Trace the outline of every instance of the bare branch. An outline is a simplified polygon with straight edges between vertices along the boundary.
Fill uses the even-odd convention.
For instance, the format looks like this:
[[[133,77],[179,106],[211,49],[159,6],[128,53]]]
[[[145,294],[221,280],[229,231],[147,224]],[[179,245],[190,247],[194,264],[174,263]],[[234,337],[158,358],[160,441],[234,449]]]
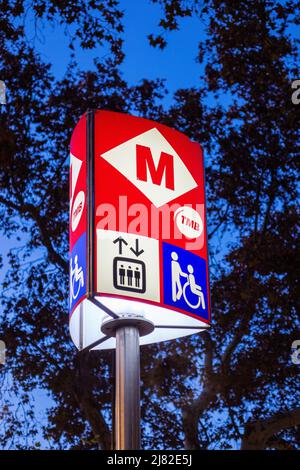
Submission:
[[[204,387],[198,398],[193,401],[191,405],[184,407],[182,411],[183,424],[183,428],[185,436],[184,444],[186,449],[192,450],[193,449],[202,449],[203,447],[199,441],[198,424],[201,416],[208,407],[219,391],[219,387],[213,382],[213,342],[210,333],[207,331],[202,334],[202,338],[204,339],[205,349]]]
[[[284,413],[278,413],[266,419],[255,422],[248,422],[245,426],[244,436],[242,442],[242,450],[261,450],[272,445],[272,441],[268,442],[272,436],[285,429],[300,425],[300,407]]]

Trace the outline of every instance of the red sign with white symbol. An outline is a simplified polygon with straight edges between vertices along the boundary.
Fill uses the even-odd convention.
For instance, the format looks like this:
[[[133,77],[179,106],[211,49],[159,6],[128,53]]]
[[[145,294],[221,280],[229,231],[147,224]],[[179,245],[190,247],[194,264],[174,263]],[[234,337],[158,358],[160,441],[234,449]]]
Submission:
[[[73,132],[70,148],[70,201],[69,205],[70,215],[70,228],[69,232],[70,242],[70,251],[72,251],[74,245],[78,239],[86,230],[86,119],[84,115]]]
[[[88,171],[84,167],[83,151],[76,154],[74,139],[71,148],[71,200],[70,237],[71,249],[85,231],[83,221],[87,221],[87,268],[90,285],[88,297],[93,298],[93,303],[118,313],[141,312],[157,325],[157,331],[145,338],[144,342],[152,342],[193,333],[202,329],[210,323],[210,307],[206,232],[203,154],[199,144],[191,141],[187,136],[171,128],[149,120],[124,114],[106,111],[95,111],[89,114],[87,124],[84,116],[81,120],[82,128],[77,128],[76,144],[80,131],[85,138],[87,125],[87,134]],[[94,335],[86,343],[99,342]],[[104,340],[100,338],[101,347],[107,347]],[[87,199],[90,203],[86,212]]]

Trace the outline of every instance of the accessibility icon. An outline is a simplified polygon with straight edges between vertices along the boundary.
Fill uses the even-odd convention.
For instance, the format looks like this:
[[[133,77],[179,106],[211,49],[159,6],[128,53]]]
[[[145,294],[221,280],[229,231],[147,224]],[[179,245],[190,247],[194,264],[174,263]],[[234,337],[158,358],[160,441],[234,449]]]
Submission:
[[[78,255],[75,255],[74,260],[74,269],[72,266],[72,257],[70,260],[70,265],[71,287],[71,294],[73,299],[76,300],[79,294],[80,290],[84,285],[84,277],[83,270],[82,266],[78,267]]]
[[[205,317],[207,310],[207,292],[206,269],[205,260],[183,249],[164,242],[163,247],[164,281],[164,299],[165,303],[193,313]]]
[[[204,297],[201,286],[196,284],[194,273],[194,268],[190,263],[187,267],[188,273],[183,272],[180,265],[178,261],[178,255],[174,250],[171,254],[172,262],[171,260],[172,283],[172,300],[175,302],[183,296],[184,299],[189,306],[194,309],[198,308],[201,304],[201,308],[205,309],[205,304]],[[189,299],[189,292],[196,296],[196,303],[194,304],[192,303],[193,301]],[[180,276],[186,278],[186,281],[182,287]]]
[[[70,310],[71,312],[74,306],[86,293],[86,233],[82,233],[84,234],[79,238],[75,244],[71,253],[69,261],[70,267],[69,271],[70,275]]]

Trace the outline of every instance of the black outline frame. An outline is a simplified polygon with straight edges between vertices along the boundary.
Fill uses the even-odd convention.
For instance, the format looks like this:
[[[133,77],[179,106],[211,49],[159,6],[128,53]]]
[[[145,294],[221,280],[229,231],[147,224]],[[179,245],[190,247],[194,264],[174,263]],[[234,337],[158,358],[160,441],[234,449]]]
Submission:
[[[144,293],[146,290],[146,273],[145,264],[143,261],[136,259],[137,260],[130,258],[125,258],[118,256],[116,256],[113,260],[113,283],[115,288],[121,290],[130,291],[128,292]],[[132,262],[140,265],[142,269],[142,274],[141,279],[145,281],[142,284],[142,288],[120,287],[117,283],[117,262],[120,261],[127,262],[133,263]]]

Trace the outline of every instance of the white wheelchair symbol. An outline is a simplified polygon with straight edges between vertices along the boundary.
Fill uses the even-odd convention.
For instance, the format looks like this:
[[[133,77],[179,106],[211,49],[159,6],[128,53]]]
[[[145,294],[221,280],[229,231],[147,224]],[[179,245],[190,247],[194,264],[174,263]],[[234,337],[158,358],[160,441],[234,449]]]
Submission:
[[[78,263],[78,257],[79,256],[75,255],[74,260],[74,270],[72,264],[72,258],[70,261],[70,276],[71,280],[70,285],[70,293],[71,301],[76,300],[79,294],[80,290],[84,285],[84,277],[83,270],[81,266],[79,268]]]
[[[201,286],[196,284],[194,273],[194,268],[190,263],[187,267],[188,273],[183,272],[180,265],[178,261],[178,255],[174,250],[171,254],[172,259],[171,264],[172,286],[172,298],[173,302],[177,302],[179,300],[183,297],[187,305],[193,309],[197,309],[201,305],[202,308],[205,309],[205,304],[204,295]],[[181,277],[186,279],[185,283],[182,285]]]

